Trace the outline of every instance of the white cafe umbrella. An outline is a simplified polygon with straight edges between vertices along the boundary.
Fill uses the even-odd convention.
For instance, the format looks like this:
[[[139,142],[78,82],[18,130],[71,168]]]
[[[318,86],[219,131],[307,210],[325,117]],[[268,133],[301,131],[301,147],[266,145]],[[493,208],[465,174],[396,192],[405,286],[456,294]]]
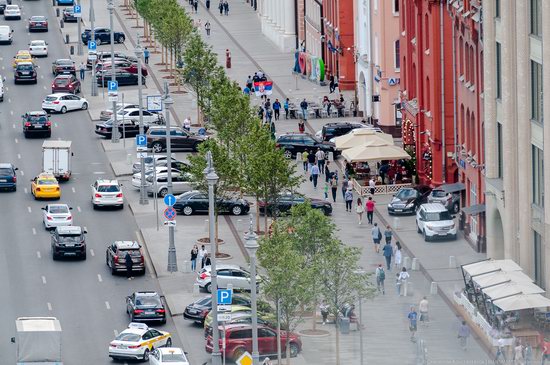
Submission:
[[[495,300],[492,303],[504,311],[510,311],[526,309],[546,307],[550,306],[550,299],[543,296],[539,294],[519,294]]]

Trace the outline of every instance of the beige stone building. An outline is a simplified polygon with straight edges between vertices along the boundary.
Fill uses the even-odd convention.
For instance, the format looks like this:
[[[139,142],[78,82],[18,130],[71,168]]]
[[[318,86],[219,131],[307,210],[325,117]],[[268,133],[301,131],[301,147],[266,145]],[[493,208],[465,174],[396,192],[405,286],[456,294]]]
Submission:
[[[484,83],[485,137],[485,153],[487,249],[487,257],[514,259],[543,289],[550,285],[550,185],[545,185],[545,176],[550,176],[550,163],[544,164],[544,160],[550,161],[550,127],[544,125],[544,114],[550,115],[550,92],[543,93],[550,85],[550,21],[550,0],[483,0]]]

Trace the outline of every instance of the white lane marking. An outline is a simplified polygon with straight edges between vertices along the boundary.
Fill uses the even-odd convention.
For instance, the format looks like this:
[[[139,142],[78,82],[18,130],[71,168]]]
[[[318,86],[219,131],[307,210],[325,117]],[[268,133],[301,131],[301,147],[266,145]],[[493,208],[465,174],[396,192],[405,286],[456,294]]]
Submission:
[[[54,127],[56,127],[57,129],[58,125],[55,121],[54,123]]]
[[[28,193],[28,189],[26,188],[24,188],[24,193],[27,194]]]
[[[21,159],[21,154],[17,154],[17,158],[20,159]]]
[[[103,163],[99,162],[92,162],[91,165],[100,165]]]
[[[42,74],[40,78],[43,79],[44,77]],[[45,87],[44,86],[44,88],[45,88]]]
[[[43,86],[43,89],[46,90],[47,90],[46,86]]]
[[[90,249],[90,252],[91,256],[95,256],[95,253],[93,249]]]
[[[106,309],[110,310],[110,305],[108,301],[105,301],[105,303]]]
[[[11,103],[11,98],[8,98],[8,103]],[[6,90],[7,92],[7,87]]]
[[[47,305],[49,311],[52,311],[53,309],[51,303],[48,302]]]
[[[80,206],[77,206],[78,213],[79,212],[81,212],[81,210]]]
[[[98,281],[100,282],[104,281],[103,280],[100,274],[97,274]]]
[[[31,213],[32,213],[32,210],[30,206],[26,207],[28,208],[28,212]]]
[[[24,172],[25,171],[21,170],[20,171],[21,176],[24,176]]]
[[[47,284],[46,277],[44,276],[41,277],[43,284]]]
[[[0,67],[3,69],[1,70],[5,70],[5,66]]]
[[[41,255],[40,251],[35,252],[37,253],[37,258],[40,259],[41,259]]]
[[[85,226],[84,225],[83,230],[87,232],[87,227]]]
[[[32,231],[33,235],[36,235],[37,233],[36,229],[34,228],[32,228]]]
[[[11,113],[9,114],[14,115],[14,112],[12,111],[9,112]]]
[[[17,128],[16,127],[15,123],[13,124],[12,125],[13,129]]]
[[[17,138],[14,139],[15,143],[18,143],[19,142]]]
[[[97,172],[93,172],[93,174],[99,175],[104,174],[106,173],[102,171],[95,171]]]
[[[113,330],[115,337],[118,336],[119,332],[115,329],[116,330]]]
[[[72,192],[75,193],[76,193],[76,191],[74,187],[72,187]]]

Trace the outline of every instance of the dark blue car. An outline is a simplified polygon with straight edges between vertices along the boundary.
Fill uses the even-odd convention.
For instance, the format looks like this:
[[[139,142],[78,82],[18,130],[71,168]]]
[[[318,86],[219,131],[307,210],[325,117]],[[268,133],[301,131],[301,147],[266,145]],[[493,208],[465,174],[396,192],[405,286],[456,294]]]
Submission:
[[[74,5],[75,3],[75,1],[73,0],[56,0],[57,6],[68,5]]]
[[[17,168],[11,163],[0,163],[0,189],[10,190],[12,191],[16,191],[17,185],[17,181],[16,172]]]

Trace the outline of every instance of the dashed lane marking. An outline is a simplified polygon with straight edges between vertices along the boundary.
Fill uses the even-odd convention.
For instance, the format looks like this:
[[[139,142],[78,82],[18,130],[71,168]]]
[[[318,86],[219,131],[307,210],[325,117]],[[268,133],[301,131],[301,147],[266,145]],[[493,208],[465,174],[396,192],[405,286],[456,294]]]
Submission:
[[[36,235],[37,233],[36,229],[34,228],[32,228],[32,231],[33,235]]]
[[[105,305],[107,310],[111,310],[109,309],[111,308],[109,302],[107,301],[105,301]]]
[[[28,208],[28,212],[31,213],[32,213],[32,210],[30,206],[26,207]]]
[[[100,282],[104,281],[103,280],[100,274],[97,274],[98,281]]]
[[[24,176],[24,172],[25,171],[21,170],[20,171],[21,176]]]
[[[45,276],[41,276],[41,277],[43,284],[47,284],[47,281]]]
[[[118,336],[119,332],[115,329],[116,330],[113,330],[115,337]]]
[[[94,172],[93,173],[93,174],[98,175],[105,174],[105,172],[101,171],[96,171]]]
[[[13,130],[14,129],[16,128],[16,124],[14,122],[12,125]]]
[[[75,193],[76,193],[76,191],[74,187],[72,187],[72,192]]]
[[[10,115],[12,115],[13,117],[14,113],[13,111],[12,111],[10,111]]]
[[[81,210],[80,206],[77,206],[78,213],[79,212],[81,212]]]
[[[21,154],[17,154],[17,158],[20,159],[21,159]]]
[[[24,188],[24,193],[27,194],[28,193],[28,189],[26,188]]]
[[[8,98],[8,103],[11,103],[11,98]]]
[[[37,251],[36,254],[37,254],[37,258],[40,259],[41,259],[41,255],[40,251]]]
[[[90,249],[90,252],[91,256],[95,256],[95,253],[93,249]]]
[[[47,307],[49,311],[53,311],[53,309],[51,303],[48,302],[47,305]]]
[[[57,128],[58,126],[58,125],[55,121],[54,123],[54,127]]]
[[[43,89],[46,90],[47,90],[46,86],[43,86]]]
[[[19,142],[17,138],[14,139],[15,143],[18,143]]]

